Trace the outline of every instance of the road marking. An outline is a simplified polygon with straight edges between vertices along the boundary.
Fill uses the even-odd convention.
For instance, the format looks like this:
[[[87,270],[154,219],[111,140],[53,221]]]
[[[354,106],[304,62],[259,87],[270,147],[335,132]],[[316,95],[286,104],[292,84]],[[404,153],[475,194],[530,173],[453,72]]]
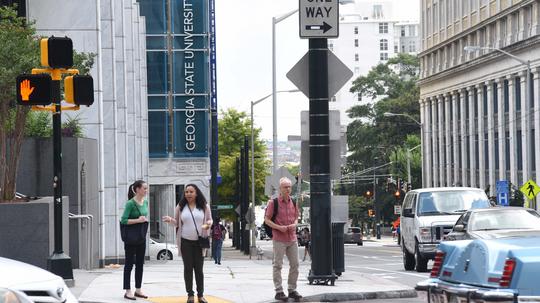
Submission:
[[[366,269],[377,271],[387,272],[390,273],[401,274],[419,277],[426,278],[428,278],[428,275],[415,274],[413,273],[396,271],[392,270],[386,270],[377,268],[369,267],[352,266],[348,266],[347,268]]]

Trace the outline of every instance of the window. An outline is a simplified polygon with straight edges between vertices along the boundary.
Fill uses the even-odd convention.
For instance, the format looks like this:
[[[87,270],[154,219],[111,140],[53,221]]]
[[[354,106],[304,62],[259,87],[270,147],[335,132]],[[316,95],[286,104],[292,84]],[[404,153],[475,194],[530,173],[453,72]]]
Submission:
[[[401,37],[405,37],[406,35],[405,27],[403,26],[402,25],[400,32]]]
[[[414,41],[409,41],[409,52],[416,52],[416,48],[415,43]]]
[[[382,34],[387,34],[388,32],[388,23],[379,23],[379,33]]]
[[[358,26],[355,26],[354,29],[354,34],[358,35],[357,34],[359,33]]]
[[[409,28],[409,36],[416,36],[416,26],[414,25],[410,25]]]
[[[388,53],[380,53],[380,60],[383,61],[388,60]]]
[[[333,44],[331,41],[328,45],[328,49],[332,51],[333,51]]]
[[[362,101],[362,95],[360,94],[357,95],[357,100],[360,101]]]
[[[399,47],[396,43],[394,46],[394,53],[398,53],[399,51]]]
[[[359,59],[359,54],[355,54],[355,61],[357,61],[358,63]]]
[[[357,75],[360,73],[360,68],[359,67],[355,67],[354,70],[354,74]]]
[[[388,40],[386,39],[381,39],[380,42],[380,50],[383,51],[387,51],[388,49]]]
[[[359,40],[357,39],[355,39],[354,42],[355,47],[358,47],[359,45]]]

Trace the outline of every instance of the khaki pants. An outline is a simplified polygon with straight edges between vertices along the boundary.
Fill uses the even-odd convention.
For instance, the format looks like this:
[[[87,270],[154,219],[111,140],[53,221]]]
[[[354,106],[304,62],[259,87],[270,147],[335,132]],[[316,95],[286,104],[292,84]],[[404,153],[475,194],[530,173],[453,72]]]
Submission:
[[[282,270],[284,254],[288,259],[290,267],[289,271],[288,280],[288,291],[295,291],[297,287],[297,281],[299,273],[299,262],[298,247],[297,242],[283,242],[273,240],[273,280],[276,292],[283,292],[281,270]]]

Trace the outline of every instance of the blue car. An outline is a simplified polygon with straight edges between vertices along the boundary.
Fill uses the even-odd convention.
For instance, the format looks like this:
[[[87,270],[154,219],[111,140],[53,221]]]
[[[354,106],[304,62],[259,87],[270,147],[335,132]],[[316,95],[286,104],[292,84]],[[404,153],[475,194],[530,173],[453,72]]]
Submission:
[[[537,220],[537,225],[519,232],[515,230],[508,233],[500,233],[494,238],[443,242],[439,245],[431,272],[430,279],[420,282],[416,286],[416,291],[427,291],[428,302],[453,302],[457,303],[464,302],[540,302],[540,220],[534,213],[531,220]]]

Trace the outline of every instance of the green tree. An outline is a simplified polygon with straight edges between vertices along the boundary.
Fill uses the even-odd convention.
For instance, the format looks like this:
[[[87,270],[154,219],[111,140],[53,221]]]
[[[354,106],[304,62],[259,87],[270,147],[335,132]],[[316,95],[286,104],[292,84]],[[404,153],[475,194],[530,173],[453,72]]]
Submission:
[[[408,180],[407,167],[407,151],[416,147],[417,148],[410,152],[410,160],[411,174],[412,184],[413,188],[421,188],[421,176],[422,170],[420,143],[420,137],[417,135],[407,135],[404,145],[396,147],[394,149],[390,154],[390,159],[393,163],[390,169],[391,174],[400,178],[407,181]]]
[[[240,112],[234,109],[229,109],[221,112],[221,117],[218,122],[219,150],[219,170],[222,177],[222,182],[218,189],[218,198],[220,204],[229,204],[232,202],[237,203],[236,190],[236,159],[240,157],[240,150],[243,146],[244,142],[244,137],[247,136],[251,139],[251,122],[248,116],[245,112]],[[261,128],[255,128],[254,131],[255,142],[254,146],[255,154],[255,173],[256,205],[267,199],[264,193],[265,176],[269,173],[270,162],[265,155],[266,147],[264,141],[259,139]],[[250,171],[250,185],[251,183],[251,169]],[[250,160],[251,158],[251,148],[250,150]],[[250,201],[251,199],[251,190],[250,192]]]

